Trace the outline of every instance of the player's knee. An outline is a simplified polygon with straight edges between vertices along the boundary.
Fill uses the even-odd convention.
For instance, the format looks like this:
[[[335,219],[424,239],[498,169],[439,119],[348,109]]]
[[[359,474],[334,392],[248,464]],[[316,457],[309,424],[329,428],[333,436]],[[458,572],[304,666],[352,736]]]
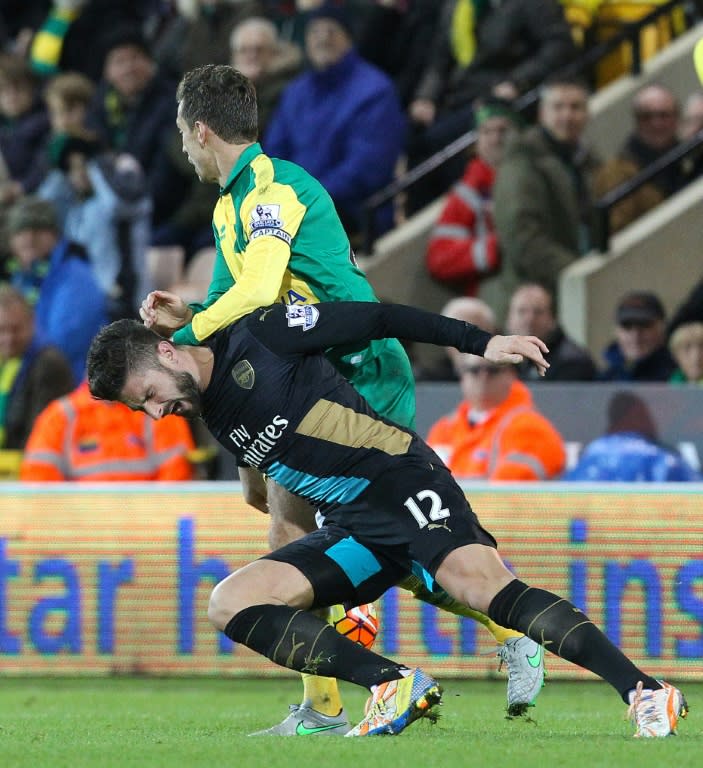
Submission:
[[[463,587],[461,594],[458,599],[463,604],[471,608],[485,613],[495,592],[494,586],[486,580],[479,577],[468,580]]]
[[[470,545],[453,551],[445,559],[437,571],[436,579],[449,595],[464,605],[481,612],[486,613],[491,602],[498,591],[515,578],[507,568],[494,550],[482,545]]]
[[[207,611],[208,620],[218,629],[222,631],[235,615],[250,605],[246,597],[245,591],[237,588],[236,572],[215,586],[210,595]]]

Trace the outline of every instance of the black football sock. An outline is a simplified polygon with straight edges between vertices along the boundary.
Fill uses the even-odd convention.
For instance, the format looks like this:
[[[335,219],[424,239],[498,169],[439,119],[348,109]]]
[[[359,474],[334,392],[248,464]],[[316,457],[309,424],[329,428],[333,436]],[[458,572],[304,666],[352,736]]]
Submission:
[[[624,655],[586,615],[567,600],[547,591],[529,586],[518,580],[513,580],[494,597],[488,609],[488,614],[491,619],[502,626],[520,631],[539,643],[547,650],[595,673],[611,684],[621,695],[625,703],[629,703],[628,692],[636,687],[638,681],[642,681],[645,688],[658,689],[662,686],[653,678],[643,673]]]
[[[404,677],[408,668],[381,656],[344,637],[325,621],[311,613],[286,606],[265,604],[250,607],[237,614],[225,627],[224,634],[234,641],[240,643],[265,656],[275,663],[300,672],[341,679],[369,688],[374,685]]]

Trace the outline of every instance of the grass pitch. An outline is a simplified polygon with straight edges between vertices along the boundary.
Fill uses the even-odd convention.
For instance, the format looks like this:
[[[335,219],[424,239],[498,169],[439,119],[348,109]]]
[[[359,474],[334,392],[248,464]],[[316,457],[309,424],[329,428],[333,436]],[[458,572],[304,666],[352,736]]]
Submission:
[[[703,697],[702,684],[687,684],[682,687],[694,712],[681,724],[678,737],[659,740],[635,740],[618,696],[604,683],[548,683],[531,713],[534,722],[505,720],[503,713],[505,690],[503,682],[442,680],[445,692],[438,725],[419,720],[398,737],[351,739],[318,737],[300,738],[249,738],[246,734],[279,721],[287,711],[287,704],[299,701],[301,687],[297,680],[65,679],[0,679],[0,764],[5,768],[171,768],[288,768],[293,766],[343,768],[352,765],[415,768],[464,768],[468,766],[519,768],[616,768],[639,765],[696,766],[703,760],[703,734],[697,704]],[[366,695],[361,689],[344,684],[345,707],[354,721],[360,718]]]

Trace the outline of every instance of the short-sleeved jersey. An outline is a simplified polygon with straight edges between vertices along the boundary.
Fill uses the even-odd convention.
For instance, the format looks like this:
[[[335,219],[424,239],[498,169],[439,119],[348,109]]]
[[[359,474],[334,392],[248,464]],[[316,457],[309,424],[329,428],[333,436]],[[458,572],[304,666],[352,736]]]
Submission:
[[[222,189],[213,216],[213,228],[217,254],[207,298],[203,303],[190,305],[194,312],[192,323],[174,334],[175,343],[196,344],[259,307],[276,301],[295,306],[334,301],[376,301],[373,290],[356,263],[353,252],[330,197],[320,183],[297,164],[268,157],[257,143],[243,152]],[[414,423],[414,381],[407,356],[398,340],[387,339],[328,351],[328,357],[381,414],[410,426]]]
[[[378,477],[401,461],[441,464],[439,457],[413,432],[379,416],[319,351],[334,345],[359,342],[396,335],[401,328],[414,340],[454,346],[481,354],[490,335],[467,324],[410,308],[374,303],[348,303],[344,302],[296,307],[276,306],[260,309],[208,340],[215,359],[213,374],[203,396],[203,419],[217,440],[243,464],[257,467],[291,492],[310,499],[323,510],[355,500]]]

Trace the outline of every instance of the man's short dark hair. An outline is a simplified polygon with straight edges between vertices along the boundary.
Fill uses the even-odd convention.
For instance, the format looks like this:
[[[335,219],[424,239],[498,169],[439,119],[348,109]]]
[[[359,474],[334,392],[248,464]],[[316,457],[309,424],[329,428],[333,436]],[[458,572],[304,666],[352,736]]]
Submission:
[[[588,83],[584,78],[577,75],[559,75],[557,72],[546,77],[539,87],[539,91],[540,99],[544,96],[545,92],[553,88],[562,87],[573,87],[582,90],[587,97],[590,96],[591,89]]]
[[[104,400],[119,401],[128,376],[133,373],[143,370],[157,361],[157,346],[162,337],[135,320],[123,319],[112,323],[100,330],[91,343],[87,360],[87,375],[90,392],[94,397]]]
[[[197,120],[205,123],[219,138],[228,143],[239,143],[256,141],[258,133],[258,116],[255,86],[247,77],[231,66],[208,64],[187,72],[183,77],[178,86],[176,97],[181,107],[181,116],[191,130]]]

